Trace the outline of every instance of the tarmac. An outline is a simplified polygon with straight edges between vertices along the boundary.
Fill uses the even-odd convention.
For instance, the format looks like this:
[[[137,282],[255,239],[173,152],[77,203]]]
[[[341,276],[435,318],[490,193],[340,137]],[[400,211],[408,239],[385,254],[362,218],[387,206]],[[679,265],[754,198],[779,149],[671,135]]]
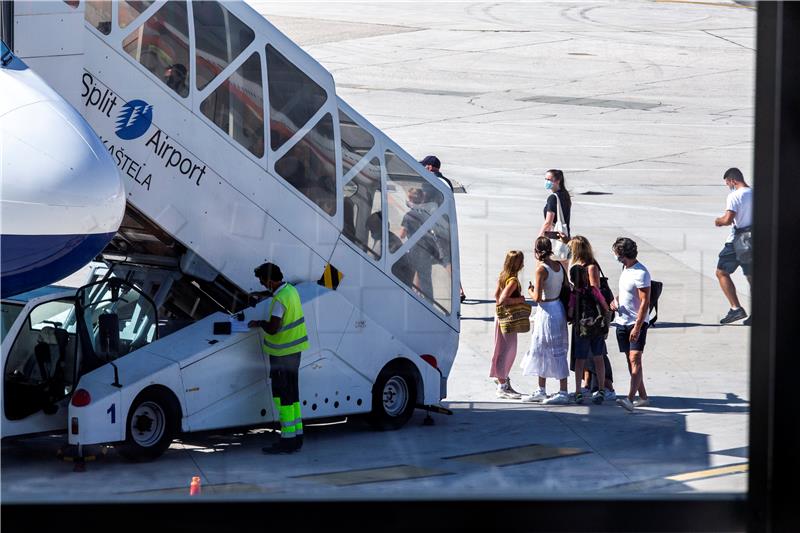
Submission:
[[[736,165],[752,184],[756,13],[752,7],[732,2],[687,2],[675,0],[648,2],[410,3],[250,2],[333,73],[340,96],[414,156],[438,155],[444,174],[462,184],[467,193],[456,195],[462,283],[468,299],[462,306],[460,347],[449,379],[446,405],[454,416],[434,415],[434,426],[422,425],[425,412],[417,412],[405,429],[375,433],[357,421],[308,426],[302,453],[268,458],[259,451],[274,438],[272,429],[257,429],[186,436],[154,463],[127,463],[111,447],[98,450],[83,472],[56,456],[66,437],[46,436],[2,443],[2,502],[172,500],[188,499],[191,477],[201,476],[203,498],[241,499],[354,498],[532,498],[669,494],[745,493],[747,489],[749,393],[749,327],[718,324],[728,307],[714,275],[716,257],[730,230],[713,226],[725,205],[724,170]],[[573,201],[572,233],[588,237],[615,293],[620,269],[609,248],[617,236],[629,236],[639,244],[639,259],[664,286],[657,325],[649,332],[643,371],[653,405],[629,413],[610,401],[603,405],[542,406],[497,399],[488,371],[493,348],[494,284],[506,251],[517,248],[526,252],[525,282],[533,273],[532,243],[542,223],[544,171],[549,168],[563,168]],[[618,394],[627,390],[628,372],[612,332],[608,344]],[[536,384],[515,365],[511,377],[516,389],[530,393]],[[749,287],[739,271],[733,277],[745,308],[749,311]],[[518,362],[530,344],[527,335],[520,336]]]

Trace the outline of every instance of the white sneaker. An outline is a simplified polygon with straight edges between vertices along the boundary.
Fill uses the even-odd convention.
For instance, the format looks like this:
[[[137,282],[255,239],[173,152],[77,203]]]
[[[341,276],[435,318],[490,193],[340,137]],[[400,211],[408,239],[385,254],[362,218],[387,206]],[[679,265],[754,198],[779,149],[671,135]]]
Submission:
[[[541,403],[551,405],[563,405],[569,403],[569,395],[563,391],[559,391],[559,392],[548,398]]]
[[[650,405],[650,401],[648,397],[648,399],[644,399],[638,398],[633,402],[633,406],[638,408],[641,407],[645,407]]]
[[[525,403],[540,403],[548,399],[544,389],[539,389],[532,394],[527,396],[523,396],[521,400]]]
[[[497,392],[497,398],[502,399],[519,399],[523,396],[521,394],[505,389],[498,387]]]
[[[507,378],[505,384],[507,386],[506,390],[510,393],[514,395],[515,395],[516,399],[522,398],[522,394],[517,391],[512,387],[511,383],[510,378]]]
[[[616,403],[630,412],[634,412],[634,404],[626,397],[622,397],[624,398],[617,398]]]
[[[592,403],[596,405],[602,404],[605,399],[605,396],[603,392],[599,390],[592,394],[591,399]]]
[[[604,393],[605,400],[612,401],[616,400],[617,398],[615,391],[610,390],[605,388]]]

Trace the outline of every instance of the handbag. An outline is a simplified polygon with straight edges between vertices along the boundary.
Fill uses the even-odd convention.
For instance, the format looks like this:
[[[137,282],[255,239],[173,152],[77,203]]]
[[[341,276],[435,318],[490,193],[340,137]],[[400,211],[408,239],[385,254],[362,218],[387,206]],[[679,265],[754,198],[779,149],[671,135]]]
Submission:
[[[750,226],[745,228],[735,229],[735,234],[733,242],[733,246],[737,261],[741,264],[750,264],[752,261],[752,234]]]
[[[558,261],[565,261],[569,259],[571,255],[571,252],[568,245],[559,239],[550,239],[554,259]],[[564,223],[560,199],[556,193],[552,193],[556,195],[557,203],[557,220],[554,225],[554,231],[561,232],[569,237],[570,234],[568,225]]]
[[[501,333],[525,333],[530,331],[530,318],[532,307],[526,303],[521,303],[517,304],[496,304],[496,312],[500,327]]]
[[[562,265],[561,271],[563,275],[562,281],[562,285],[560,290],[558,298],[560,302],[564,308],[565,316],[567,315],[569,307],[569,302],[571,294],[571,288],[567,279],[567,275]]]

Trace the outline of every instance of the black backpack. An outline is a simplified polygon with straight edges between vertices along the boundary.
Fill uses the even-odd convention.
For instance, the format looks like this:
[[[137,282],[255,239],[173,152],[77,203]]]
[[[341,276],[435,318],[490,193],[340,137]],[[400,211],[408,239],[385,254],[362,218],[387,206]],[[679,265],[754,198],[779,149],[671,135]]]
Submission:
[[[649,326],[653,327],[656,323],[658,318],[658,303],[663,287],[663,283],[658,281],[651,281],[651,284],[649,312]]]

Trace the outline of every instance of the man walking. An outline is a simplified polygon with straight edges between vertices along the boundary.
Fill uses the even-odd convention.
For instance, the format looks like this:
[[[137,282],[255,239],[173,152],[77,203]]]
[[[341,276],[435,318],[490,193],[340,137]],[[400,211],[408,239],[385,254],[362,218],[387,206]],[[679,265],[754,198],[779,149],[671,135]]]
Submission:
[[[748,282],[752,285],[751,264],[741,262],[737,256],[734,246],[734,241],[739,233],[751,231],[752,221],[752,189],[745,183],[743,175],[738,168],[730,168],[725,173],[723,178],[726,185],[730,190],[726,202],[726,210],[723,215],[715,219],[716,227],[733,225],[731,232],[719,256],[716,272],[721,288],[730,305],[728,313],[720,320],[720,324],[728,324],[747,317],[743,324],[750,325],[751,319],[740,305],[735,286],[730,276],[740,265]]]
[[[272,263],[264,263],[254,270],[256,276],[267,291],[255,294],[259,296],[266,295],[272,297],[267,314],[267,320],[249,321],[248,327],[260,327],[262,331],[262,352],[269,358],[271,383],[273,394],[273,400],[279,414],[281,429],[281,439],[271,447],[261,449],[266,454],[292,453],[299,450],[303,443],[303,430],[299,397],[299,370],[301,351],[309,348],[309,344],[300,297],[294,286],[283,281],[283,275],[279,267]]]
[[[629,238],[619,237],[613,245],[612,250],[617,259],[624,267],[619,279],[619,289],[618,296],[611,304],[611,309],[617,312],[616,325],[616,333],[619,349],[626,354],[630,377],[630,387],[627,397],[618,398],[617,403],[629,411],[633,411],[635,407],[643,407],[650,404],[644,383],[642,361],[648,326],[647,318],[649,311],[651,276],[646,267],[637,260],[638,252],[636,243]],[[639,400],[633,400],[638,392]]]
[[[441,162],[435,155],[428,155],[420,161],[420,164],[436,176],[444,181],[454,193],[454,188],[452,182],[440,172]],[[460,283],[460,302],[465,302],[466,298],[462,285]],[[451,266],[448,262],[444,266],[450,273]]]

